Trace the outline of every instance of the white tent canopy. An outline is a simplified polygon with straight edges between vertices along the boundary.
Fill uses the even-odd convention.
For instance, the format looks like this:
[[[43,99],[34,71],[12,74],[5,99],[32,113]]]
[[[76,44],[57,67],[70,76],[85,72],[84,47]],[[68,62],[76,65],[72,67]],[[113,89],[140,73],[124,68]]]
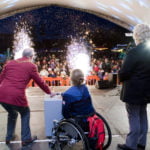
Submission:
[[[133,26],[139,23],[145,23],[150,24],[150,0],[0,0],[0,19],[10,16],[19,12],[23,12],[29,10],[52,5],[57,5],[70,8],[79,9],[82,11],[87,11],[87,12],[95,14],[101,17],[111,21],[117,24],[130,30],[132,30]]]

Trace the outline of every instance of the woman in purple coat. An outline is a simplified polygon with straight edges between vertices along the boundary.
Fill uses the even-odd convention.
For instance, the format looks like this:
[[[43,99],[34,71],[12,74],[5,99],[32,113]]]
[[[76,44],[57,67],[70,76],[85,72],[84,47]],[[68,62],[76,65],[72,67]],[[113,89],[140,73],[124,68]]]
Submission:
[[[33,79],[45,93],[50,94],[51,92],[48,86],[41,78],[38,73],[36,65],[35,65],[31,62],[33,57],[34,53],[33,49],[29,48],[23,51],[23,57],[19,59],[10,61],[5,65],[1,74],[0,75],[0,103],[2,106],[8,113],[7,133],[6,138],[6,144],[9,144],[12,139],[13,139],[14,135],[15,129],[18,113],[19,112],[21,116],[21,135],[22,145],[25,146],[33,142],[34,139],[31,137],[30,124],[29,126],[30,118],[30,111],[27,99],[25,94],[25,90],[30,80]]]

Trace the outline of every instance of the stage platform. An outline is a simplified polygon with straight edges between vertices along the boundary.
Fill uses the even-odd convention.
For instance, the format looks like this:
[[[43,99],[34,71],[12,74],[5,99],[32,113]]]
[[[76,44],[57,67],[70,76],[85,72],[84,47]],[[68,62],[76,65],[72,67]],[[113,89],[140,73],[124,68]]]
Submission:
[[[9,147],[5,145],[6,123],[7,125],[7,114],[4,109],[0,106],[0,150],[50,150],[48,146],[48,142],[45,136],[45,132],[44,113],[44,93],[37,87],[33,88],[33,87],[27,89],[27,95],[29,102],[31,110],[31,127],[32,135],[37,135],[38,139],[33,145],[32,147],[29,147],[25,149],[21,149],[20,138],[20,132],[21,126],[20,121],[20,117],[18,118],[16,132],[17,137],[15,141]],[[119,100],[120,87],[116,87],[115,89],[100,90],[95,88],[95,87],[90,85],[89,90],[92,96],[93,102],[93,103],[97,111],[98,112],[103,115],[108,122],[111,128],[113,136],[112,143],[108,150],[114,150],[118,149],[116,147],[118,143],[124,143],[126,135],[127,135],[128,131],[128,124],[127,115],[125,109],[124,103]],[[68,87],[56,87],[54,88],[56,92],[61,92],[65,91]],[[146,150],[150,150],[150,131],[149,129],[148,136],[147,145]],[[150,106],[148,106],[149,126],[150,124]]]

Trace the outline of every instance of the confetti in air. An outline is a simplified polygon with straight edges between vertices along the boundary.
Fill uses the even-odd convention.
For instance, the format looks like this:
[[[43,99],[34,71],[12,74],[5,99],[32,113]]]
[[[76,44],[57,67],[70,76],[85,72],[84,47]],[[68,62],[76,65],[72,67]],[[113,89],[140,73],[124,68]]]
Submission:
[[[79,43],[76,39],[72,39],[71,43],[67,48],[67,61],[69,65],[69,67],[71,70],[76,69],[81,69],[83,72],[85,76],[87,76],[90,70],[90,57],[87,46],[86,45],[83,41],[79,40]]]
[[[31,33],[30,28],[27,24],[26,22],[22,22],[19,24],[16,23],[16,29],[14,33],[14,38],[13,47],[14,55],[14,59],[17,59],[22,57],[22,53],[25,48],[28,48],[33,47],[33,43],[31,37],[30,38]]]

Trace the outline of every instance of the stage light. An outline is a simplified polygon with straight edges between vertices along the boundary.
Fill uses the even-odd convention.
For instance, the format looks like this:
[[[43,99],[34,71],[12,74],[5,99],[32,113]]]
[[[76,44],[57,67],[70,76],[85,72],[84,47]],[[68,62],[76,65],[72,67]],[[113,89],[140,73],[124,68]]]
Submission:
[[[100,6],[97,6],[98,8],[104,11],[107,11],[108,13],[108,9],[104,8]]]
[[[121,18],[115,15],[111,15],[115,18],[118,19],[119,19]]]
[[[113,6],[111,6],[111,10],[112,9],[117,12],[120,13],[121,13],[123,12],[119,9]]]
[[[85,34],[88,35],[89,33],[89,31],[86,31]]]
[[[11,0],[5,0],[0,3],[6,3],[10,1]]]
[[[108,11],[108,6],[101,3],[97,1],[96,0],[97,7],[102,10],[104,11]]]
[[[9,8],[14,6],[16,4],[10,4],[5,7],[3,9]]]
[[[91,44],[94,42],[91,40],[88,42]]]
[[[126,9],[130,11],[133,11],[133,9],[131,9],[128,5],[124,3],[120,3],[121,6]]]
[[[101,3],[98,1],[96,1],[97,5],[103,7],[104,8],[108,8],[108,5],[105,5]]]
[[[150,40],[147,40],[146,45],[146,47],[150,49]]]
[[[141,6],[146,8],[150,8],[149,7],[148,3],[147,3],[142,0],[138,0],[138,2],[140,5]]]
[[[126,17],[133,21],[135,21],[135,17],[134,17],[130,15],[126,15]]]

